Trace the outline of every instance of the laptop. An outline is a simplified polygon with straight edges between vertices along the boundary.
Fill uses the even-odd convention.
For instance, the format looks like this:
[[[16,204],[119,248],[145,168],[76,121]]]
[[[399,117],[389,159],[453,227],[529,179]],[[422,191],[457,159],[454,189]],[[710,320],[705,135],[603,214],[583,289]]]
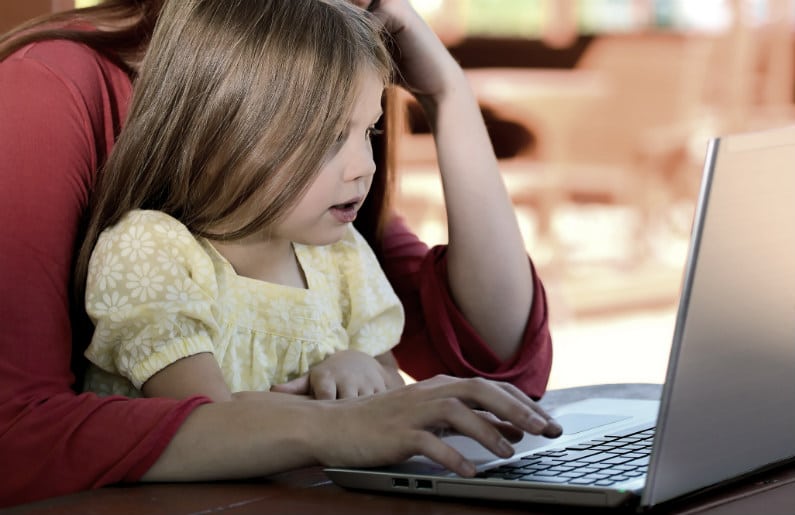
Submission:
[[[564,435],[554,440],[526,434],[511,459],[499,459],[472,440],[460,435],[446,437],[447,441],[475,460],[478,477],[462,478],[421,456],[394,466],[368,469],[328,468],[324,471],[333,482],[347,488],[424,495],[587,506],[630,506],[640,510],[732,481],[795,459],[795,220],[795,127],[717,137],[709,141],[684,273],[669,362],[660,400],[590,399],[566,405],[552,412],[564,427]]]

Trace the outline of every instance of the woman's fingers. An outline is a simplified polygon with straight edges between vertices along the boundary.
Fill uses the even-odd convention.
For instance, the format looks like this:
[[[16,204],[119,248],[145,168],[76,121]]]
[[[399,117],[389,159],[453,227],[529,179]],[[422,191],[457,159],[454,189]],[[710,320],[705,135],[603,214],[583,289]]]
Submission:
[[[425,431],[417,431],[411,436],[415,446],[412,454],[425,456],[445,468],[463,477],[471,477],[475,475],[476,471],[475,465],[451,446],[429,432]]]
[[[532,409],[545,420],[547,424],[542,431],[542,435],[549,437],[557,437],[561,435],[563,430],[559,423],[540,406],[536,402],[529,398],[515,386],[509,383],[498,383],[499,386],[519,400],[523,402],[527,402],[531,403]]]
[[[481,409],[492,413],[501,420],[506,421],[525,431],[534,434],[542,434],[549,437],[558,437],[562,432],[561,426],[556,422],[539,406],[522,392],[511,385],[487,380],[481,378],[459,379],[446,376],[437,376],[427,381],[413,385],[429,389],[429,394],[438,398],[445,397],[454,397],[474,408]]]
[[[499,419],[491,413],[478,410],[477,414],[482,417],[495,427],[500,432],[504,438],[513,443],[519,442],[524,436],[524,431],[509,423]]]
[[[363,9],[369,9],[371,4],[371,0],[349,0],[349,2]]]
[[[458,399],[452,398],[444,398],[428,403],[425,407],[427,411],[426,427],[450,429],[454,432],[474,439],[494,454],[503,458],[510,457],[514,451],[511,445],[491,421],[481,416]]]
[[[318,444],[312,451],[323,464],[337,466],[379,466],[397,463],[415,455],[422,455],[461,475],[468,476],[475,474],[473,464],[439,437],[442,431],[465,435],[475,440],[497,456],[508,458],[515,452],[509,440],[519,440],[525,431],[553,436],[551,428],[554,424],[538,412],[534,402],[522,394],[491,381],[476,379],[462,379],[440,376],[380,394],[319,404],[319,414],[329,414],[321,422],[311,425],[313,437],[308,440]]]

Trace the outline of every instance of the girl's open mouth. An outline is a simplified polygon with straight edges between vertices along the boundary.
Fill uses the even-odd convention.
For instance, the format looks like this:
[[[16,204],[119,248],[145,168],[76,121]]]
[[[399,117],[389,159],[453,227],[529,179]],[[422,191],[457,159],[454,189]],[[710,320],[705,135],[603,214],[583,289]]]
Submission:
[[[341,223],[350,223],[356,220],[358,201],[352,201],[346,203],[335,205],[330,208],[330,211],[335,218]]]

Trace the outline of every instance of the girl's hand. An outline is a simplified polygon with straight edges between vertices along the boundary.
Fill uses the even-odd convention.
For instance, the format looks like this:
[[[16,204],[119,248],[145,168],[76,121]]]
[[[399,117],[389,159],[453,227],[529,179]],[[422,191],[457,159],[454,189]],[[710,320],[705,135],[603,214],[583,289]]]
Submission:
[[[403,385],[403,381],[398,371],[396,362],[390,351],[375,358],[357,350],[343,350],[332,355],[311,369],[309,373],[283,384],[273,386],[270,391],[311,396],[317,399],[340,399],[373,395]]]
[[[415,455],[423,455],[462,476],[475,475],[474,465],[440,438],[439,433],[452,432],[470,436],[499,457],[508,458],[514,453],[509,440],[516,440],[526,432],[557,438],[563,430],[543,409],[512,385],[481,379],[460,379],[444,376],[437,377],[363,399],[349,399],[320,406],[318,414],[321,418],[311,438],[318,446],[312,451],[322,464],[328,466],[377,466],[399,462]]]

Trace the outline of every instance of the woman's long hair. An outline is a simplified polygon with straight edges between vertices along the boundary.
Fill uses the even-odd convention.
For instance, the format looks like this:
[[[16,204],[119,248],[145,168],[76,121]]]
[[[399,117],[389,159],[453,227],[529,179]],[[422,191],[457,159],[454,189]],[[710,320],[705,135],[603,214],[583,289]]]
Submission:
[[[112,60],[133,76],[136,64],[150,39],[164,0],[105,0],[96,6],[60,12],[36,18],[0,36],[0,62],[15,51],[31,43],[50,40],[70,40],[88,45]]]
[[[366,70],[377,72],[387,84],[392,65],[379,28],[370,15],[343,0],[167,0],[139,72],[126,124],[98,180],[86,234],[76,262],[75,285],[78,295],[82,295],[90,256],[99,234],[132,209],[157,209],[178,219],[194,234],[214,239],[231,240],[246,237],[277,221],[297,201],[316,176],[328,152],[347,125],[357,94],[358,77]],[[255,198],[269,200],[257,209],[259,214],[242,226],[220,233],[212,229],[226,224]]]

